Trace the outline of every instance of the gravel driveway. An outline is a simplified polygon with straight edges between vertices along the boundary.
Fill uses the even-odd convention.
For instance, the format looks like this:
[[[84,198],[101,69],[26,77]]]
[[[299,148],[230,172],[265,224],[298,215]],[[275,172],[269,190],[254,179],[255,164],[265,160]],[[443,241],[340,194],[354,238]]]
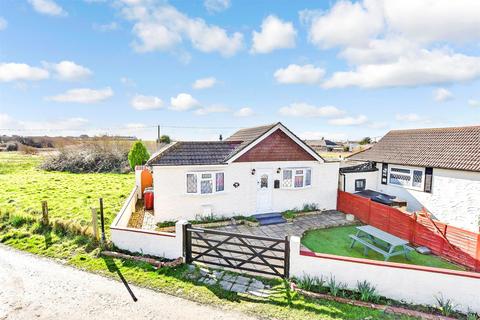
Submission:
[[[62,265],[54,261],[12,249],[0,244],[0,320],[11,319],[155,319],[255,319],[239,313],[220,309],[138,287],[132,285],[131,288],[138,301],[134,302],[132,298],[122,283],[97,275],[78,270],[71,267]]]

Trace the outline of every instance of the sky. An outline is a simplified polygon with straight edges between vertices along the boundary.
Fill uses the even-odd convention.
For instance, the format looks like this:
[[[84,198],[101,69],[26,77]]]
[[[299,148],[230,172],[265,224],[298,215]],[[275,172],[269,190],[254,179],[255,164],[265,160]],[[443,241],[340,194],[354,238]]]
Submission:
[[[162,133],[179,140],[209,140],[227,136],[239,128],[281,122],[302,138],[311,139],[355,140],[365,136],[380,137],[392,129],[480,125],[480,1],[476,0],[374,0],[354,1],[220,0],[186,1],[126,0],[1,0],[0,5],[0,134],[41,135],[119,134],[136,136],[143,139],[155,139],[160,124]]]

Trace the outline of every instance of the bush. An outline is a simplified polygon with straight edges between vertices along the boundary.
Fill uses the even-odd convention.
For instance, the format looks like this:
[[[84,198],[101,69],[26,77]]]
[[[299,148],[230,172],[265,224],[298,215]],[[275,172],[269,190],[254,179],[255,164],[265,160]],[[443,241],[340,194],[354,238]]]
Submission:
[[[14,142],[10,142],[6,144],[6,148],[5,150],[10,152],[13,151],[18,151],[18,144]]]
[[[378,294],[376,292],[376,287],[372,285],[367,281],[357,281],[357,289],[360,294],[360,300],[368,302],[378,302],[379,298]]]
[[[73,146],[62,149],[60,152],[45,159],[40,168],[49,171],[59,171],[75,173],[124,173],[129,172],[129,166],[127,158],[127,151],[123,148],[110,144],[93,143],[77,146]]]
[[[171,141],[170,137],[167,135],[162,135],[159,140],[161,143],[165,143],[169,144]]]
[[[143,165],[148,160],[150,156],[145,146],[142,141],[138,141],[133,144],[131,149],[129,153],[128,154],[128,159],[130,166],[132,170],[134,169],[136,165]]]

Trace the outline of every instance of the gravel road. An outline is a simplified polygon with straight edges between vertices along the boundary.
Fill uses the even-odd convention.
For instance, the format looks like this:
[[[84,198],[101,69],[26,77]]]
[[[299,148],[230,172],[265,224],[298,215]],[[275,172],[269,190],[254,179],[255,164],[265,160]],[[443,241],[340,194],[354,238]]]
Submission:
[[[130,286],[133,293],[138,300],[134,302],[131,296],[122,283],[104,277],[79,270],[63,265],[51,260],[15,250],[0,244],[0,320],[15,319],[142,319],[255,319],[243,314],[200,304],[135,286]]]

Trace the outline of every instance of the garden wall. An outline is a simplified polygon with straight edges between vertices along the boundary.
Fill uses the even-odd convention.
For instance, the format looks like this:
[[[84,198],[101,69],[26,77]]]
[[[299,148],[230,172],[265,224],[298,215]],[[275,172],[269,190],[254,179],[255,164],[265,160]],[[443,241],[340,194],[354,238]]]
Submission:
[[[183,235],[182,228],[186,221],[178,221],[176,224],[176,233],[171,233],[159,232],[148,230],[129,228],[128,225],[131,215],[134,211],[140,187],[136,186],[127,199],[124,205],[115,218],[110,227],[111,242],[117,247],[123,250],[156,256],[171,259],[175,259],[183,255]]]
[[[347,192],[338,191],[337,204],[337,209],[342,212],[352,214],[362,222],[376,227],[382,230],[397,236],[419,246],[425,246],[431,249],[433,253],[443,257],[449,260],[463,265],[475,271],[480,271],[480,234],[455,227],[429,218],[425,215],[419,214],[409,214],[399,210]]]
[[[358,281],[366,281],[375,286],[379,294],[388,298],[414,304],[437,305],[436,297],[442,296],[446,299],[451,299],[459,311],[466,312],[474,311],[480,313],[480,273],[458,271],[379,261],[315,253],[308,251],[300,251],[300,237],[292,237],[290,241],[290,276],[301,277],[305,275],[321,277],[328,279],[331,275],[338,281],[346,284],[348,289],[355,289]]]

